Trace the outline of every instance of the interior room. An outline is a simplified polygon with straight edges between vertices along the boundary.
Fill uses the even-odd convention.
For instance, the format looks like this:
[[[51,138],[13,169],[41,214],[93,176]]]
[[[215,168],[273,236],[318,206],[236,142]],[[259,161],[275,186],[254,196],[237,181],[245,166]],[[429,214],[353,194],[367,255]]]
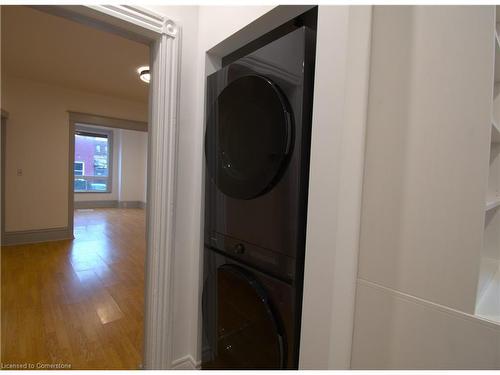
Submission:
[[[183,370],[500,370],[500,7],[493,5],[306,5],[182,6],[166,5],[91,5],[1,6],[2,212],[2,366],[6,369],[140,369]]]
[[[148,69],[141,75],[137,69],[149,67],[149,46],[60,17],[44,10],[23,6],[2,7],[2,109],[9,108],[2,135],[2,247],[2,362],[44,362],[58,360],[71,364],[72,369],[113,368],[136,368],[142,364],[144,283],[146,244],[146,209],[148,134]]]

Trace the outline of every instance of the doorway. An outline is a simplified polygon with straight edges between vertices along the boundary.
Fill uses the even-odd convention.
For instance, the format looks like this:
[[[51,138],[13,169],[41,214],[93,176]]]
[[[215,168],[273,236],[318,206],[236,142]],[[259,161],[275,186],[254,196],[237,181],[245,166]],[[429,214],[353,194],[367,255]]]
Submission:
[[[76,112],[69,112],[69,167],[68,174],[70,178],[68,185],[68,220],[73,227],[73,216],[76,209],[109,208],[139,208],[146,210],[147,194],[148,126],[147,122]]]
[[[146,294],[144,314],[146,325],[143,363],[145,368],[168,368],[171,364],[170,352],[171,342],[171,308],[172,284],[170,279],[164,275],[171,275],[172,264],[170,260],[173,250],[173,222],[175,218],[174,188],[175,184],[176,152],[176,139],[177,97],[179,29],[174,23],[165,17],[146,10],[130,6],[123,7],[109,6],[50,6],[36,8],[64,17],[144,43],[151,48],[151,101],[148,112],[150,125],[148,153],[150,157],[148,163],[148,186],[158,186],[154,189],[149,188],[147,196],[151,204],[147,211],[148,231],[148,244],[145,261],[148,271],[146,283]],[[170,177],[166,183],[164,173]]]
[[[5,86],[3,98],[8,106],[11,119],[6,139],[6,236],[11,242],[2,250],[4,278],[2,312],[7,322],[2,334],[2,359],[10,363],[45,363],[55,358],[74,369],[137,369],[142,365],[145,256],[146,252],[145,204],[147,157],[148,83],[141,80],[136,68],[149,64],[149,46],[28,7],[15,6],[2,9],[4,76],[2,82]],[[58,228],[69,227],[68,234],[60,237]],[[87,205],[80,211],[72,201]],[[71,201],[65,197],[65,189],[71,192]],[[123,120],[117,116],[129,117],[135,120]],[[36,33],[36,48],[31,42]],[[75,229],[73,216],[78,220]]]

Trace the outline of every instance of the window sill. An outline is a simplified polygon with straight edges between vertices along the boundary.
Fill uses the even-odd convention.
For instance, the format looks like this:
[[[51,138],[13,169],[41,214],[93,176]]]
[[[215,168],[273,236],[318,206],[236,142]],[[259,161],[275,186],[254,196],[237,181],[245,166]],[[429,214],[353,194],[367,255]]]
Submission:
[[[74,191],[74,194],[109,194],[112,192],[110,191]]]

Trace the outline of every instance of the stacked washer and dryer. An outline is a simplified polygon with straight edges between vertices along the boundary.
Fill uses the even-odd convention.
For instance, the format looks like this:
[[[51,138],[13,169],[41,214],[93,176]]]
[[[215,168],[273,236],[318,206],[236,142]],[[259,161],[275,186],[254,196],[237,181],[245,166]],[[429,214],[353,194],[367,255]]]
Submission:
[[[229,64],[207,78],[207,126],[205,138],[205,152],[207,170],[205,196],[205,223],[202,312],[203,318],[202,369],[293,369],[298,367],[306,224],[310,140],[316,34],[312,27],[295,25],[292,30]]]

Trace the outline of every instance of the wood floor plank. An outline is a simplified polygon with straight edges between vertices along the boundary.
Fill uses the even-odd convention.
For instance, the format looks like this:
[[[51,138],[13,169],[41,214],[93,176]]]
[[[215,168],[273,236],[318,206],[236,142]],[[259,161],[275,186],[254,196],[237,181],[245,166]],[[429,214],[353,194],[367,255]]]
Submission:
[[[137,369],[142,362],[144,303],[145,221],[144,209],[94,209],[96,210],[75,210],[75,239],[26,245],[2,247],[1,260],[1,363],[59,363],[70,364],[72,369]]]

